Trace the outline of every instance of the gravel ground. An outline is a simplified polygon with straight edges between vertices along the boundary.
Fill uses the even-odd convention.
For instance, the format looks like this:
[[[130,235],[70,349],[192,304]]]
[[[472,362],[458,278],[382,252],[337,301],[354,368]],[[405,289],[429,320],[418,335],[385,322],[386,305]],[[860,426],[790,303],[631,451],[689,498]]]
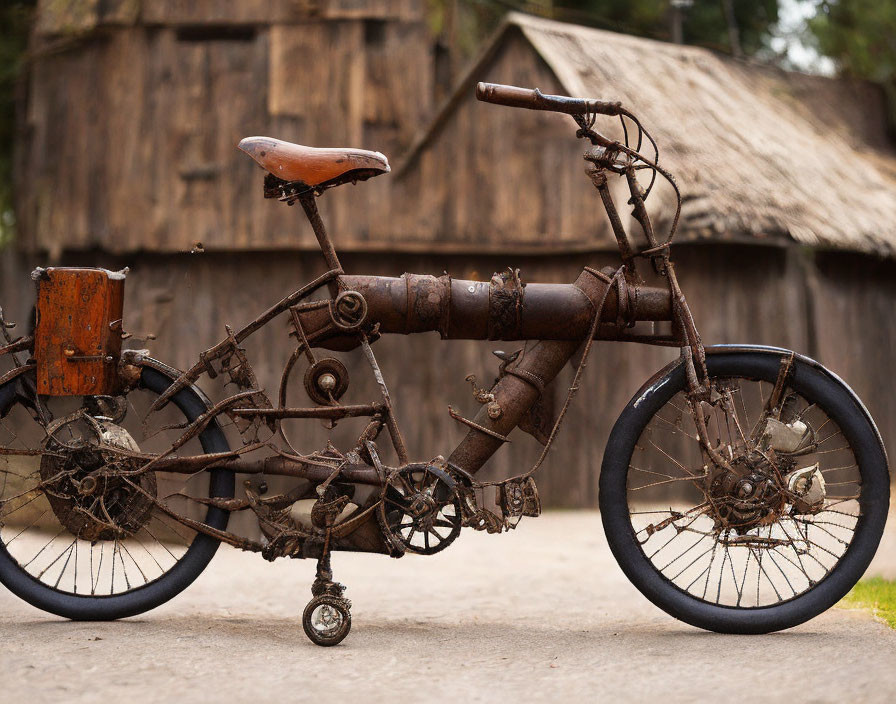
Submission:
[[[314,571],[313,561],[269,562],[223,547],[204,574],[182,596],[143,616],[112,623],[72,623],[42,613],[0,590],[0,656],[4,702],[210,702],[279,701],[446,702],[630,701],[890,702],[896,689],[896,633],[863,612],[836,608],[793,630],[765,636],[725,636],[703,632],[671,619],[650,604],[626,580],[609,553],[597,513],[557,512],[526,522],[513,534],[492,536],[466,531],[448,551],[432,557],[409,556],[397,561],[379,556],[336,554],[333,569],[353,602],[353,631],[339,648],[318,648],[306,640],[300,621]],[[896,578],[896,517],[891,517],[887,535],[870,573]]]

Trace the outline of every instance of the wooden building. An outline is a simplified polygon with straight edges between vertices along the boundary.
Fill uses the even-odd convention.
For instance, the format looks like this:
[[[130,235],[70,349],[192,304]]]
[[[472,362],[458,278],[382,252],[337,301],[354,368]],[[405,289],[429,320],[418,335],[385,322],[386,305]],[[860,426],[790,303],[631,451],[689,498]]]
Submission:
[[[18,172],[27,181],[18,190],[17,210],[23,247],[52,253],[95,248],[120,254],[142,249],[158,252],[189,252],[198,241],[209,251],[295,248],[297,244],[294,216],[259,199],[258,168],[234,147],[243,136],[272,133],[285,140],[314,145],[375,144],[385,152],[402,151],[431,111],[431,51],[421,3],[414,0],[286,0],[237,2],[164,0],[99,3],[86,0],[46,0],[40,3],[34,36]],[[365,239],[367,226],[348,211],[368,208],[381,198],[382,185],[373,184],[358,193],[338,192],[328,199],[331,224],[352,238]]]
[[[341,0],[250,2],[45,2],[36,29],[18,160],[18,246],[2,255],[2,303],[24,317],[32,295],[26,272],[40,262],[129,267],[125,328],[156,333],[154,355],[181,367],[222,336],[225,322],[238,326],[325,268],[301,212],[261,198],[261,172],[233,146],[243,135],[264,134],[317,146],[358,146],[386,152],[392,159],[393,174],[328,192],[319,202],[347,271],[395,275],[408,271],[484,279],[509,265],[520,266],[525,281],[573,281],[584,264],[602,266],[618,259],[599,199],[583,173],[582,145],[569,118],[477,103],[472,92],[478,79],[535,87],[547,92],[620,100],[638,114],[660,143],[661,163],[675,174],[685,197],[676,268],[706,343],[745,342],[782,345],[816,357],[846,379],[867,403],[889,446],[896,442],[896,401],[888,383],[896,372],[896,266],[896,146],[887,134],[882,94],[870,85],[788,73],[723,57],[711,52],[511,14],[442,105],[432,105],[434,66],[421,3],[414,0]],[[447,414],[447,403],[472,413],[476,406],[463,379],[469,372],[488,382],[497,368],[488,343],[442,342],[436,334],[380,340],[376,348],[412,453],[419,458],[448,453],[464,432]],[[593,507],[604,442],[623,404],[675,351],[602,342],[597,347],[565,429],[538,479],[546,504]],[[292,345],[284,325],[273,324],[246,345],[266,388],[273,394]],[[493,474],[515,473],[535,460],[537,445],[518,431],[487,470]],[[350,357],[354,400],[371,397],[373,382]],[[319,447],[325,431],[305,424],[294,433],[302,448]],[[669,193],[652,196],[658,223],[668,217]]]

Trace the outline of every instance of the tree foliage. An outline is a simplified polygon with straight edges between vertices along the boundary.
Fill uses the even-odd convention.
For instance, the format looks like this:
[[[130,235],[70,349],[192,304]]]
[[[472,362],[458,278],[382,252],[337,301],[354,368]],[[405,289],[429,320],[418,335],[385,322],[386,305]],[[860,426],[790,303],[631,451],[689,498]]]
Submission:
[[[672,2],[666,0],[428,0],[430,23],[433,33],[452,44],[463,58],[469,58],[482,41],[497,25],[508,10],[519,10],[559,20],[587,25],[609,30],[668,41],[672,39]],[[685,43],[703,46],[726,52],[731,51],[728,22],[725,10],[725,0],[693,0],[692,5],[681,9],[682,38]],[[743,53],[751,55],[764,48],[771,29],[778,20],[778,0],[730,0]]]
[[[815,17],[809,20],[809,30],[816,40],[820,52],[836,60],[844,73],[893,86],[896,81],[896,4],[891,0],[829,0],[820,3]]]
[[[672,39],[672,8],[669,0],[556,0],[555,5],[559,19],[568,19],[621,32],[665,40]],[[689,7],[681,8],[682,24],[683,43],[703,46],[723,51],[730,51],[729,28],[723,0],[695,0]],[[743,52],[750,56],[764,47],[770,29],[778,21],[778,0],[731,0],[735,22]]]

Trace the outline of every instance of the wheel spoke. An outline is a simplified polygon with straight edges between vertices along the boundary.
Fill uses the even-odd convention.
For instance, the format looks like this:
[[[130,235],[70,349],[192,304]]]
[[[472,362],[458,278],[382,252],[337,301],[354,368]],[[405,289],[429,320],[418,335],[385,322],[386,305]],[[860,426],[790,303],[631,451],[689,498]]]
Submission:
[[[629,461],[626,489],[631,526],[643,556],[655,569],[692,598],[712,604],[748,608],[778,604],[802,596],[834,569],[852,542],[859,523],[858,504],[862,493],[861,468],[851,455],[854,450],[835,421],[820,406],[794,392],[780,371],[776,384],[757,379],[731,378],[713,380],[713,400],[690,401],[682,390],[655,410],[642,429]],[[797,515],[796,510],[810,511],[786,483],[793,472],[814,466],[825,478],[822,509]],[[798,420],[807,425],[813,443],[802,440],[793,454],[774,448],[771,443],[798,441],[786,435]],[[712,455],[688,429],[693,425],[691,407],[704,415]],[[788,425],[782,430],[766,431],[766,417]],[[723,457],[727,465],[715,464],[711,457]]]
[[[459,501],[453,489],[450,477],[435,467],[421,467],[411,465],[391,474],[381,495],[381,502],[377,508],[381,524],[392,545],[399,550],[425,554],[432,554],[446,548],[455,538],[460,530],[460,512]],[[392,497],[396,492],[400,493],[401,487],[408,487],[408,491],[403,497],[405,503],[399,504]],[[442,535],[436,527],[448,528],[448,535]]]
[[[159,496],[186,494],[203,499],[209,486],[194,479],[200,474],[148,473],[119,478],[113,473],[105,474],[95,494],[80,491],[82,480],[97,466],[83,463],[84,446],[97,441],[97,432],[87,419],[79,397],[53,397],[41,401],[41,415],[32,414],[22,405],[14,405],[0,423],[0,539],[19,570],[42,582],[40,587],[64,594],[90,596],[121,595],[164,575],[184,557],[196,534],[152,503]],[[157,454],[177,439],[185,417],[175,403],[160,412],[155,439],[147,443],[160,445],[161,450],[141,446],[146,437],[135,397],[156,399],[155,393],[141,388],[128,393],[126,398],[127,414],[118,424],[125,434],[139,440],[141,453]],[[200,439],[194,439],[182,451],[188,454],[201,454]],[[51,421],[56,426],[50,438],[44,429]],[[74,446],[82,448],[79,454],[74,454]]]

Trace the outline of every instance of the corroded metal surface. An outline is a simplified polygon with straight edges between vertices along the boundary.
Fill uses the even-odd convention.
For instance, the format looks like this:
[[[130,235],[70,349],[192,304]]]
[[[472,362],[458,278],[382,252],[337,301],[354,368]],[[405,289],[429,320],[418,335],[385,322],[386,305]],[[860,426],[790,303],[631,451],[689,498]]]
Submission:
[[[32,276],[37,286],[37,324],[35,334],[35,357],[37,361],[37,382],[39,393],[55,396],[116,393],[119,388],[117,368],[121,350],[124,282],[124,272],[113,273],[100,269],[49,268],[36,270]]]
[[[513,287],[507,287],[503,272],[487,282],[408,274],[396,278],[375,276],[343,275],[340,279],[344,286],[363,295],[369,307],[369,321],[379,324],[380,333],[410,334],[437,330],[444,339],[487,339],[508,341],[534,339],[582,341],[591,323],[599,282],[586,291],[574,284],[552,284],[524,283],[516,271]],[[610,290],[601,317],[602,322],[616,323],[621,316],[625,324],[641,321],[672,321],[672,300],[669,290],[655,287],[639,286],[623,289],[621,307],[618,289]],[[318,333],[326,328],[329,316],[326,310],[310,308],[299,313],[307,333]],[[602,338],[610,338],[614,331],[602,327],[597,334]],[[331,338],[318,343],[325,348],[342,343]]]

